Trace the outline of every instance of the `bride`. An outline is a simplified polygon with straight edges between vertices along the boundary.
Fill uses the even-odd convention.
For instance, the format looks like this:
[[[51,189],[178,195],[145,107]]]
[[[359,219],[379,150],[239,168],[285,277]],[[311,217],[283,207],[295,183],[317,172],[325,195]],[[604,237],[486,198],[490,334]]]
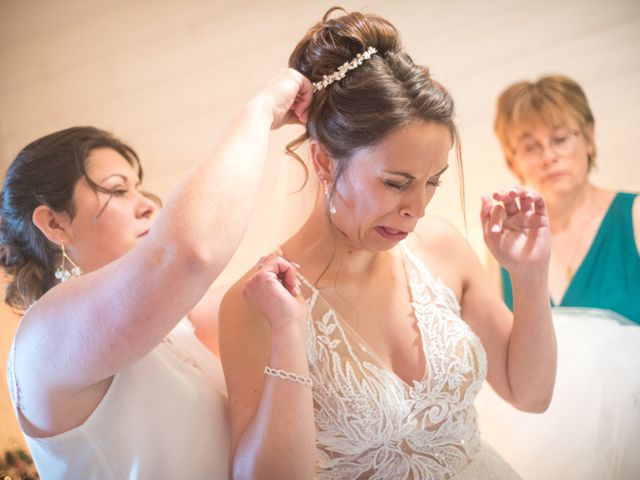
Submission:
[[[466,240],[445,220],[423,215],[447,168],[450,149],[458,144],[451,97],[426,68],[415,64],[403,49],[394,26],[381,17],[353,12],[329,20],[329,13],[297,44],[289,64],[315,82],[306,135],[293,144],[309,139],[311,163],[320,186],[312,213],[299,231],[282,245],[280,255],[262,263],[232,287],[221,303],[221,356],[229,393],[233,478],[410,479],[514,479],[520,477],[479,435],[473,402],[485,376],[507,401],[526,411],[544,411],[550,399],[555,377],[555,345],[546,284],[550,239],[544,202],[539,195],[514,190],[483,201],[482,215],[486,241],[516,279],[518,307],[512,316],[484,276],[482,267]],[[409,235],[421,219],[422,242]],[[267,309],[256,310],[254,304],[266,305],[265,297],[272,300]]]

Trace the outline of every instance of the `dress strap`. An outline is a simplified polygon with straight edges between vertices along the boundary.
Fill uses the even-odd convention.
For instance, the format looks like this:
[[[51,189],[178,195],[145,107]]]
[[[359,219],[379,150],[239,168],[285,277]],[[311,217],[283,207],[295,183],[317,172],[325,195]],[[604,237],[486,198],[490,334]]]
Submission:
[[[410,267],[409,273],[412,280],[414,276],[413,271],[419,273],[420,279],[425,283],[431,285],[435,280],[435,279],[428,270],[422,260],[418,258],[408,245],[406,241],[402,241],[400,244],[404,260]],[[414,287],[413,282],[411,282],[413,288]]]
[[[316,287],[299,272],[297,272],[298,279],[304,286],[308,288],[311,293],[310,297],[307,299],[309,308],[312,309],[317,301],[318,295],[319,297],[319,292]]]
[[[316,356],[315,342],[316,340],[316,334],[314,322],[314,311],[317,301],[320,296],[319,290],[299,272],[297,272],[297,278],[301,284],[309,291],[309,295],[303,294],[307,303],[307,315],[306,324],[307,332],[305,341],[305,345],[307,358],[311,363],[315,362]],[[327,314],[328,312],[323,313]]]
[[[19,412],[22,412],[23,408],[21,396],[21,389],[17,378],[15,364],[16,366],[16,340],[24,317],[32,307],[35,302],[28,306],[19,322],[18,323],[11,346],[9,354],[6,373],[7,375],[7,381],[9,388],[9,392],[13,407],[17,417]]]
[[[7,380],[9,388],[9,392],[15,414],[20,410],[21,410],[20,391],[16,376],[15,369],[15,337],[13,342],[12,342],[8,360],[7,369]]]
[[[414,301],[425,302],[440,301],[455,313],[459,314],[460,308],[459,301],[455,294],[440,278],[433,275],[429,270],[425,263],[411,250],[406,241],[402,241],[400,244],[406,264],[408,264],[408,277],[410,288]]]

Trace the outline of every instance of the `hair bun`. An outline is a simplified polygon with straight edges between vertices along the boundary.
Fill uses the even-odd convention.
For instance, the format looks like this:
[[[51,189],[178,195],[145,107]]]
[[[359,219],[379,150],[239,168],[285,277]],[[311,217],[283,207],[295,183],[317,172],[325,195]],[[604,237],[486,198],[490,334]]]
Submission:
[[[370,47],[374,47],[380,55],[384,56],[386,52],[400,52],[402,48],[398,32],[390,22],[383,18],[373,14],[365,14],[358,12],[349,13],[340,7],[334,7],[326,12],[322,21],[311,27],[304,37],[298,44],[292,53],[289,60],[289,66],[299,71],[313,82],[320,80],[326,75],[332,74],[340,65],[352,60],[355,56],[364,52]],[[346,14],[335,18],[329,18],[334,11],[342,11]]]

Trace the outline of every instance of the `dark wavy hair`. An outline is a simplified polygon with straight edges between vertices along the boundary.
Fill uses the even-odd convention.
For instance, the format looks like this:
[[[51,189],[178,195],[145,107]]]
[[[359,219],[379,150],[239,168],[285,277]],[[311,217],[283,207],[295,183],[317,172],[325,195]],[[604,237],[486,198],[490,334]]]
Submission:
[[[55,211],[67,213],[72,219],[75,214],[73,195],[76,184],[83,177],[94,191],[110,193],[87,176],[87,161],[92,150],[100,148],[111,148],[124,157],[139,173],[142,180],[142,169],[137,155],[133,149],[109,133],[93,127],[73,127],[47,135],[32,142],[21,150],[8,168],[3,184],[0,200],[0,265],[10,277],[5,293],[5,303],[14,308],[25,309],[56,284],[54,272],[60,260],[59,246],[49,241],[32,221],[34,210],[40,205],[46,205]]]

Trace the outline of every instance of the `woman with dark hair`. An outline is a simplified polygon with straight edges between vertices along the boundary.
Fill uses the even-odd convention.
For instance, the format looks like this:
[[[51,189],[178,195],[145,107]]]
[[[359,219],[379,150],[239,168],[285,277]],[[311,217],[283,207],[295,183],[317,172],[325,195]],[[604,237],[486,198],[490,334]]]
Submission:
[[[640,460],[632,446],[640,442],[640,263],[640,196],[630,192],[616,192],[596,186],[589,177],[596,160],[595,120],[584,91],[576,81],[563,75],[547,75],[535,81],[520,81],[510,85],[500,94],[496,106],[495,131],[508,166],[521,183],[540,192],[548,206],[552,246],[548,281],[550,300],[558,344],[558,377],[553,401],[545,415],[534,418],[511,408],[486,389],[480,396],[478,406],[488,437],[526,478],[562,478],[568,480],[637,478],[640,474]],[[501,291],[508,306],[513,307],[512,284],[509,273],[492,262],[495,272],[499,272]]]
[[[481,213],[486,243],[514,278],[515,311],[512,315],[486,279],[480,263],[467,243],[446,220],[422,216],[447,167],[450,148],[460,151],[452,98],[424,66],[416,65],[402,47],[396,30],[385,18],[356,12],[330,19],[331,9],[320,23],[311,28],[292,53],[289,64],[315,83],[305,135],[292,143],[292,148],[308,140],[312,167],[320,186],[313,211],[301,229],[283,244],[278,254],[263,260],[228,292],[221,306],[221,352],[230,400],[232,469],[234,478],[413,479],[511,479],[519,477],[503,459],[480,439],[473,402],[485,376],[501,396],[520,409],[543,412],[551,399],[555,374],[555,341],[547,295],[547,274],[550,238],[544,202],[538,194],[516,189],[484,199]],[[427,235],[422,240],[408,237],[420,219]],[[295,274],[299,284],[290,295],[278,280],[290,285]],[[296,272],[281,265],[285,258],[300,265]]]
[[[249,220],[266,155],[269,130],[291,121],[304,121],[311,96],[310,82],[289,68],[279,73],[249,102],[222,135],[210,155],[191,171],[161,211],[142,189],[142,171],[136,152],[110,134],[92,127],[75,127],[47,135],[27,145],[10,165],[3,185],[0,212],[1,263],[11,279],[6,291],[6,303],[25,312],[16,333],[9,360],[8,377],[15,412],[43,479],[226,478],[228,458],[228,422],[225,387],[219,362],[195,336],[193,325],[185,318],[221,272],[236,249]]]

